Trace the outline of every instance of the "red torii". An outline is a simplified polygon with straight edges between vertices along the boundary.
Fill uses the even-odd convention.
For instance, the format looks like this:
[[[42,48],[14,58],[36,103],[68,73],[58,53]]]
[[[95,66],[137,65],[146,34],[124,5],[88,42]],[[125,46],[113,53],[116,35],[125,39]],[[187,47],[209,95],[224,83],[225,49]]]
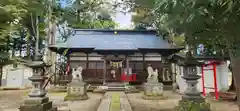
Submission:
[[[217,82],[216,67],[217,64],[221,64],[221,62],[217,61],[210,61],[210,63],[202,65],[201,69],[202,67],[202,84],[203,92],[203,96],[206,96],[206,92],[205,88],[214,89],[215,95],[215,99],[218,100],[219,99],[218,88]],[[213,70],[214,78],[214,87],[213,88],[211,87],[205,87],[204,81],[205,83],[204,78],[204,71],[206,70]],[[214,67],[211,69],[204,69],[204,67],[210,66],[208,65],[212,65]]]

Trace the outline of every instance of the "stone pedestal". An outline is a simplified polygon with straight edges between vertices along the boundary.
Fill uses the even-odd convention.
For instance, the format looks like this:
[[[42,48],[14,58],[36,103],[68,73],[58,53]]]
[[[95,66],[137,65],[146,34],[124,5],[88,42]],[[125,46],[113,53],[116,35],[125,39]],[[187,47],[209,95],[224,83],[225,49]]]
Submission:
[[[52,102],[48,100],[50,99],[47,97],[30,97],[25,100],[23,105],[21,105],[19,109],[21,110],[19,111],[57,111],[57,107],[53,108],[52,106]]]
[[[82,100],[86,100],[88,99],[87,90],[87,84],[83,82],[77,80],[73,80],[69,85],[67,89],[67,96],[65,96],[64,100],[67,101],[67,100],[72,101]]]
[[[167,97],[163,96],[163,84],[161,83],[145,83],[144,86],[144,92],[143,99],[154,100],[163,99]]]

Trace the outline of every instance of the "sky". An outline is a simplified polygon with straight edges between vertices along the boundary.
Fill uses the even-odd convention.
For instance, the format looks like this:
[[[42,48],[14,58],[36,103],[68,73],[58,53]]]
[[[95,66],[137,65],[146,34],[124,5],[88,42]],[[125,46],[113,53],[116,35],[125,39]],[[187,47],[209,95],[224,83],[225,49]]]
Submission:
[[[132,23],[131,20],[132,18],[130,13],[125,14],[121,12],[117,12],[115,16],[114,21],[120,25],[116,28],[118,28],[122,29],[123,28],[127,28],[128,29],[132,27]]]
[[[114,15],[113,19],[118,25],[119,23],[119,26],[115,28],[123,29],[124,28],[128,29],[132,28],[132,21],[131,23],[132,18],[130,13],[127,13],[125,14],[119,11],[122,9],[118,9],[116,13],[116,15]],[[65,0],[61,0],[62,2],[62,6],[65,6],[67,4],[63,1]],[[114,1],[116,0],[112,0],[110,1]]]

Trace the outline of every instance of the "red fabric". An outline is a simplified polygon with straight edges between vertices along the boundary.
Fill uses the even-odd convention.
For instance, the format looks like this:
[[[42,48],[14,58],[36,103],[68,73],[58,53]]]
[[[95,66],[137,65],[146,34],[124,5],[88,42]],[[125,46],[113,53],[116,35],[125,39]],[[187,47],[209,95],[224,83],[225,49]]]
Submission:
[[[132,74],[133,78],[133,81],[136,81],[136,74]]]
[[[126,75],[123,73],[122,72],[121,79],[123,81],[127,80],[126,79]]]
[[[121,80],[124,81],[136,81],[136,74],[134,74],[127,76],[124,72],[121,76]]]
[[[66,74],[69,74],[70,70],[70,65],[68,64],[66,72]]]

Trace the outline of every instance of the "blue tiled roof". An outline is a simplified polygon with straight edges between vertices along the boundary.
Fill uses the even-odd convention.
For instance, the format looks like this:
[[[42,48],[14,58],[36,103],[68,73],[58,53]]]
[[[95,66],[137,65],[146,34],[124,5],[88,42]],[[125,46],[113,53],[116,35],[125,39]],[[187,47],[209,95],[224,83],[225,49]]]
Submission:
[[[76,34],[68,38],[68,40],[63,44],[65,45],[56,44],[55,46],[59,47],[78,48],[96,48],[93,50],[138,50],[138,48],[155,49],[168,49],[173,47],[168,43],[169,42],[163,40],[159,37],[156,36],[156,32],[152,30],[148,31],[141,31],[121,30],[88,30],[84,29],[86,30],[75,30]]]

